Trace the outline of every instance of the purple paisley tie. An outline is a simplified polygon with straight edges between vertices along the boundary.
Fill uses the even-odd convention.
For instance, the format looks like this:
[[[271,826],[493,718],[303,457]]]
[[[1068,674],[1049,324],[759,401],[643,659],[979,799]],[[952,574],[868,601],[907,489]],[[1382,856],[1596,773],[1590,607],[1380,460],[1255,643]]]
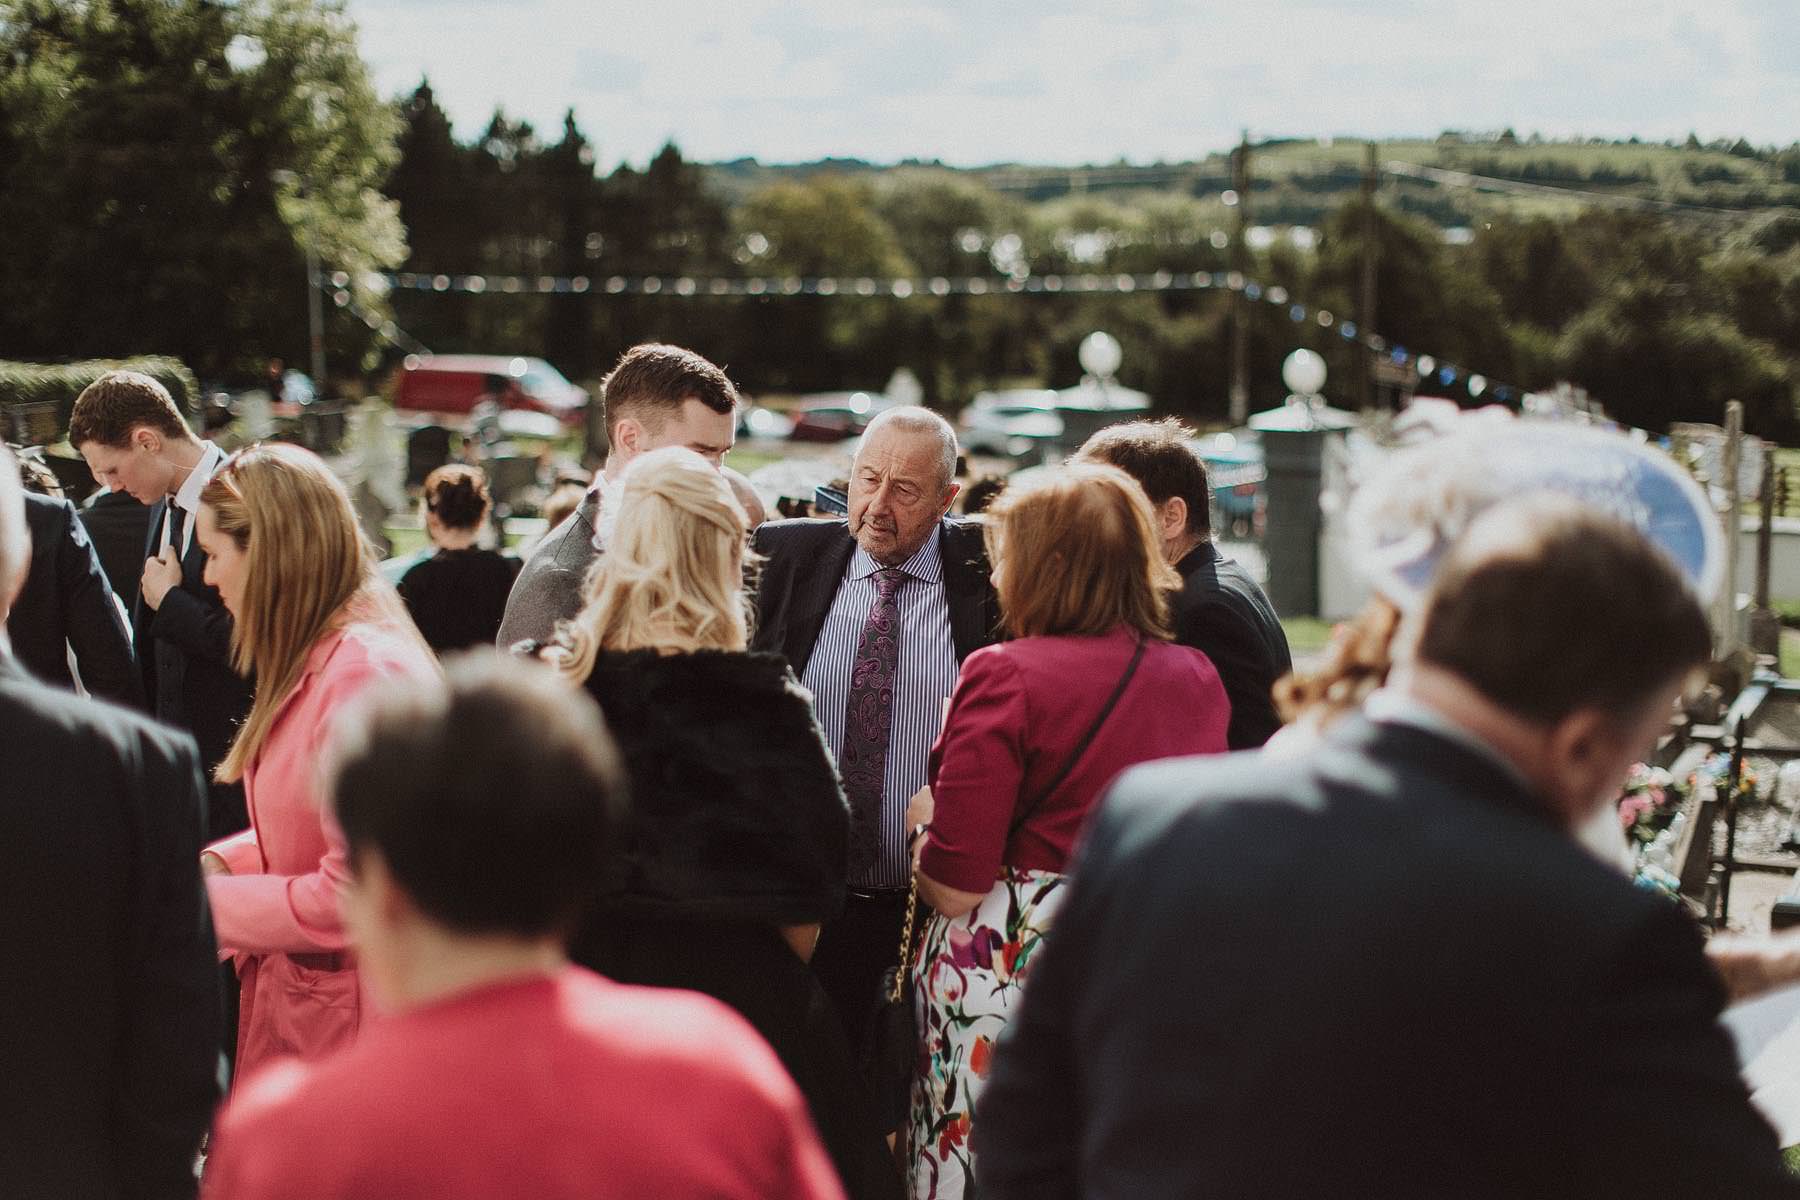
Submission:
[[[877,591],[853,661],[846,705],[844,735],[839,765],[850,810],[850,869],[853,880],[867,875],[877,864],[880,847],[881,812],[899,646],[899,617],[895,595],[906,574],[898,568],[884,568],[872,575]]]

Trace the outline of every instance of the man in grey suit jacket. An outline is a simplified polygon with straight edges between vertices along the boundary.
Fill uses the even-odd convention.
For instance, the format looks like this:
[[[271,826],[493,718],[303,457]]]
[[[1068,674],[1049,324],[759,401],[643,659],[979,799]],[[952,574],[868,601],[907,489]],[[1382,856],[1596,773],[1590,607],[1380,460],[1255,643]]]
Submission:
[[[606,482],[617,480],[631,460],[650,450],[683,445],[718,465],[734,443],[739,396],[734,385],[720,368],[693,351],[666,344],[644,343],[629,349],[600,385],[609,442],[608,458],[587,496],[573,514],[544,537],[527,560],[513,586],[496,640],[502,650],[523,642],[549,642],[559,621],[571,618],[581,609],[583,583],[607,524],[602,512]]]
[[[108,703],[81,699],[30,678],[0,635],[0,954],[8,965],[0,977],[0,1196],[191,1198],[195,1190],[194,1157],[218,1095],[219,1000],[213,938],[197,862],[205,823],[198,756],[191,738]],[[30,552],[13,458],[0,448],[0,621],[19,592]]]
[[[1450,552],[1424,605],[1416,649],[1388,685],[1309,754],[1174,761],[1129,771],[1114,788],[1076,861],[1070,891],[998,1051],[971,1129],[982,1194],[997,1197],[1151,1196],[1800,1197],[1740,1079],[1730,1042],[1716,1021],[1726,994],[1685,911],[1639,888],[1578,845],[1573,831],[1615,797],[1626,770],[1663,729],[1686,676],[1709,657],[1705,613],[1674,567],[1634,531],[1559,503],[1524,501],[1490,511]]]

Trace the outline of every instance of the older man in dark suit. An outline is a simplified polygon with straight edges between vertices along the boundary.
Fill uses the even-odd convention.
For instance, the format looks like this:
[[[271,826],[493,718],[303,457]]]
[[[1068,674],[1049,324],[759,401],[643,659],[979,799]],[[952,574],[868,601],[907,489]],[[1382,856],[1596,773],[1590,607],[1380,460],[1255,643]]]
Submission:
[[[32,562],[28,576],[5,624],[17,659],[38,679],[72,690],[76,678],[70,671],[71,650],[82,687],[91,694],[133,707],[143,707],[144,694],[125,621],[95,549],[70,502],[50,496],[26,494],[25,515],[32,542]]]
[[[851,466],[847,520],[796,519],[766,523],[755,533],[754,548],[767,558],[758,591],[755,648],[782,652],[814,696],[817,715],[841,770],[851,810],[850,891],[844,916],[825,927],[813,961],[814,970],[839,1011],[854,1045],[863,1038],[883,971],[896,963],[910,873],[905,824],[907,802],[926,785],[927,760],[964,657],[997,637],[998,618],[980,526],[945,516],[957,493],[955,433],[942,418],[924,408],[904,407],[884,411],[867,427]]]
[[[205,820],[198,759],[192,740],[118,707],[78,698],[33,680],[18,664],[0,633],[0,953],[7,964],[0,980],[0,1195],[22,1197],[186,1197],[195,1193],[194,1157],[218,1093],[219,1006],[213,939],[197,867]],[[0,449],[0,618],[19,592],[30,551],[11,454]]]
[[[1175,761],[1136,769],[1117,783],[1074,868],[1075,882],[999,1052],[972,1130],[982,1194],[997,1197],[1149,1196],[1800,1197],[1800,1183],[1784,1171],[1772,1131],[1752,1109],[1719,1015],[1725,992],[1685,911],[1633,885],[1578,844],[1573,831],[1613,799],[1628,767],[1664,727],[1686,676],[1709,657],[1704,611],[1671,563],[1634,531],[1559,503],[1514,502],[1481,518],[1442,565],[1419,624],[1417,650],[1378,694],[1307,755]]]

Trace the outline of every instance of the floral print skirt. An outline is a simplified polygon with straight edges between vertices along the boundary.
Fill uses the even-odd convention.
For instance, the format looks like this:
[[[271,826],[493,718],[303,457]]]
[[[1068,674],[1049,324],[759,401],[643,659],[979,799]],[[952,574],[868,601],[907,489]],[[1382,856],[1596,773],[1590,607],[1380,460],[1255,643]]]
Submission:
[[[970,1116],[987,1077],[995,1041],[1018,1003],[1030,966],[1062,900],[1064,876],[1052,871],[1007,868],[983,901],[971,913],[953,920],[934,913],[925,922],[914,961],[915,1014],[919,1029],[919,1058],[910,1093],[909,1172],[913,1196],[925,1200],[976,1197],[969,1147]]]

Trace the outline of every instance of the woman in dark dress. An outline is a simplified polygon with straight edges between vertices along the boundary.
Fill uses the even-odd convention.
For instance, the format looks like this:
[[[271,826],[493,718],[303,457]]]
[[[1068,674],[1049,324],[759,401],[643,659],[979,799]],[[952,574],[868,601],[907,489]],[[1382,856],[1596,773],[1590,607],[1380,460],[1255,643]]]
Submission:
[[[781,656],[747,651],[748,608],[742,588],[748,520],[725,480],[700,455],[670,447],[635,459],[620,484],[616,522],[587,582],[587,603],[543,655],[597,699],[625,756],[632,787],[630,834],[621,878],[610,881],[598,913],[570,947],[573,959],[621,982],[699,990],[734,1007],[766,1038],[806,1096],[815,1122],[851,1197],[899,1196],[900,1179],[835,1015],[807,965],[820,925],[842,908],[847,865],[847,806],[809,698]]]
[[[477,467],[452,463],[431,472],[423,488],[426,530],[436,552],[410,568],[398,583],[398,590],[426,642],[439,654],[478,645],[494,645],[509,593],[522,565],[519,559],[477,546],[477,540],[491,503],[484,475]]]

